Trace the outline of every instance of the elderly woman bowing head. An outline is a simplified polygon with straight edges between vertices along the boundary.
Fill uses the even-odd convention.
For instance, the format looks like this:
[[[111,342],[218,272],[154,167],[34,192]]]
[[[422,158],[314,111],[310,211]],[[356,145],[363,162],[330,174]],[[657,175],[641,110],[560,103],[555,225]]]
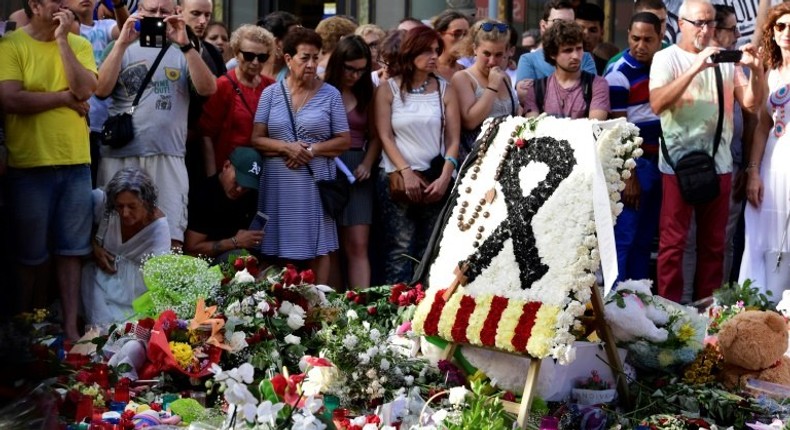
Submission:
[[[264,155],[264,167],[259,190],[258,209],[271,216],[261,248],[261,254],[292,262],[302,261],[315,271],[317,283],[327,283],[329,271],[328,253],[338,248],[338,240],[335,222],[322,206],[316,181],[336,178],[335,158],[350,147],[350,134],[345,110],[340,92],[336,88],[317,79],[316,73],[322,40],[315,31],[303,28],[295,28],[287,34],[283,42],[284,59],[290,72],[286,79],[265,89],[258,105],[252,137],[252,145]]]
[[[105,325],[126,320],[133,314],[132,301],[146,291],[140,269],[144,258],[148,255],[166,253],[170,248],[170,232],[164,213],[157,206],[157,190],[150,176],[139,168],[129,167],[117,172],[103,189],[94,190],[94,218],[99,222],[93,240],[93,261],[87,263],[82,272],[82,292],[87,324]]]

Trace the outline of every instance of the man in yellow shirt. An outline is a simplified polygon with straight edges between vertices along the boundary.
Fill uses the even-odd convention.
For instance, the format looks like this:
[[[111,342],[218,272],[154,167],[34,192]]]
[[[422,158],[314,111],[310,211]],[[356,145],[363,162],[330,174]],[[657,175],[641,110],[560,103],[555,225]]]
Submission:
[[[90,42],[69,32],[74,21],[74,13],[62,6],[59,0],[31,0],[25,4],[25,11],[30,20],[28,24],[0,39],[0,102],[5,115],[6,141],[8,152],[8,167],[7,178],[14,251],[19,264],[18,281],[19,307],[29,308],[38,285],[45,285],[45,271],[41,270],[52,251],[63,310],[63,323],[65,334],[71,340],[78,339],[77,318],[81,269],[79,258],[91,252],[92,207],[88,124],[85,117],[88,111],[87,100],[97,87],[97,71]]]

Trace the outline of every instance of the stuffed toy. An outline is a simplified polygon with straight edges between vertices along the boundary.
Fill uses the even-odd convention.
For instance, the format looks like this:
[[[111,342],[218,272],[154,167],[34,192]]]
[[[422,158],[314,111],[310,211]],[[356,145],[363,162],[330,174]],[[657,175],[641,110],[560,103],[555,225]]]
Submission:
[[[788,345],[788,329],[784,317],[774,311],[742,311],[723,324],[718,334],[718,343],[724,363],[720,375],[721,382],[729,388],[746,388],[747,380],[752,379],[790,386],[790,358],[784,355]]]
[[[629,342],[639,339],[643,339],[658,343],[666,341],[668,336],[667,330],[659,327],[666,325],[669,319],[668,313],[661,307],[653,304],[653,295],[651,291],[651,282],[647,280],[630,280],[619,283],[606,301],[604,314],[605,318],[611,329],[613,335],[618,342]]]

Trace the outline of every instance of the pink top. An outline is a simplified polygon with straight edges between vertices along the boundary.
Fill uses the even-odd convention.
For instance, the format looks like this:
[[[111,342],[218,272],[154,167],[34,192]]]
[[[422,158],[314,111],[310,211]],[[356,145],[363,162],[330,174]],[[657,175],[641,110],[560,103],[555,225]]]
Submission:
[[[347,113],[347,116],[350,130],[351,140],[350,150],[351,149],[359,150],[364,149],[367,139],[368,119],[367,111],[361,111],[355,108]]]

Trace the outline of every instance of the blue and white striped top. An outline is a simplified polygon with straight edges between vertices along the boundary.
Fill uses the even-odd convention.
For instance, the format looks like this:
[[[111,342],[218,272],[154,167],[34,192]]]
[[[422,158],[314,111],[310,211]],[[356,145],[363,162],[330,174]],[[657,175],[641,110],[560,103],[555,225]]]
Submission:
[[[305,166],[290,170],[281,156],[264,157],[264,167],[259,188],[258,209],[270,216],[261,248],[261,254],[294,260],[308,260],[328,253],[339,248],[335,221],[324,212],[314,179]],[[267,125],[269,138],[291,142],[300,141],[311,144],[327,141],[338,134],[349,131],[348,122],[340,93],[331,85],[323,83],[317,92],[294,116],[298,133],[294,133],[282,85],[271,85],[262,92],[254,122]],[[309,163],[317,180],[335,178],[334,159],[317,156]],[[291,100],[286,85],[285,95]]]

